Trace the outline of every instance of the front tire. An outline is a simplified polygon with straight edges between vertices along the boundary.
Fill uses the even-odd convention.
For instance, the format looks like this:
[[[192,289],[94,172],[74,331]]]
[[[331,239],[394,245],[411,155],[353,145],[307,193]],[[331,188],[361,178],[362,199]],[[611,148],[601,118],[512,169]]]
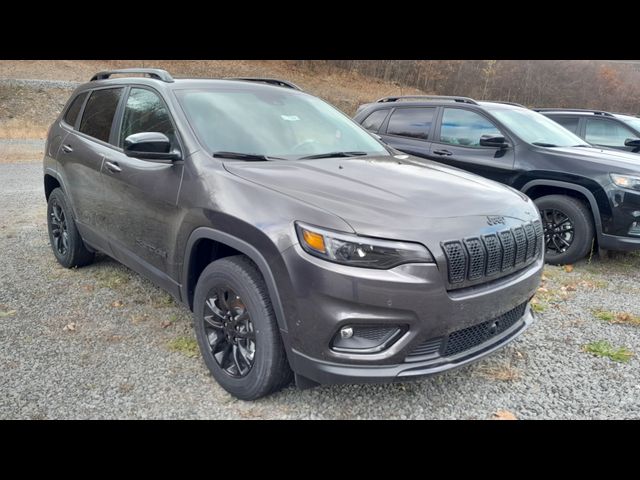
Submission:
[[[534,202],[540,211],[544,230],[546,250],[545,255],[546,262],[555,265],[571,264],[585,257],[593,246],[594,236],[594,228],[591,212],[585,204],[576,198],[563,195],[549,195],[536,199]]]
[[[47,212],[47,220],[50,243],[55,257],[60,264],[66,268],[80,267],[88,264],[92,262],[95,254],[87,249],[77,229],[74,219],[65,194],[60,188],[56,188],[51,193],[48,199]]]
[[[195,332],[203,358],[212,375],[223,388],[236,397],[245,400],[253,400],[277,391],[290,383],[292,376],[265,282],[255,265],[245,256],[234,256],[217,260],[205,268],[197,283],[194,299]]]

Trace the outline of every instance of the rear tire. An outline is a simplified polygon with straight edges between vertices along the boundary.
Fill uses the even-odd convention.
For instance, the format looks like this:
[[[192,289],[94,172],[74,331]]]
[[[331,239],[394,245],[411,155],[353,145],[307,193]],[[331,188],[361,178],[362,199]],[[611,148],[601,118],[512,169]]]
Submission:
[[[94,253],[88,250],[83,241],[78,231],[70,208],[65,194],[60,188],[56,188],[51,193],[48,200],[47,211],[47,221],[50,243],[55,257],[60,264],[67,268],[80,267],[91,263],[94,258]]]
[[[245,400],[254,400],[279,390],[291,383],[292,375],[266,285],[258,269],[247,257],[241,255],[223,258],[212,263],[202,272],[195,290],[194,302],[195,332],[203,358],[212,375],[223,388],[236,397]]]
[[[594,229],[592,215],[588,207],[578,199],[563,195],[550,195],[537,198],[534,202],[540,211],[545,235],[545,243],[546,247],[545,258],[546,262],[555,265],[571,264],[585,257],[593,247],[594,235]]]

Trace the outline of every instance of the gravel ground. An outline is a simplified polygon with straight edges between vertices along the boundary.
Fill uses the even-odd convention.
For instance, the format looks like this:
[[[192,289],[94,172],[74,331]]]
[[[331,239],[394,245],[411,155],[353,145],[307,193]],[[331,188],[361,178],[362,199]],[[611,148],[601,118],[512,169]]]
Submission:
[[[640,353],[640,325],[611,324],[594,317],[593,308],[640,315],[638,276],[640,256],[630,255],[579,263],[570,273],[558,267],[546,267],[544,286],[538,296],[539,320],[523,337],[493,356],[474,365],[452,372],[414,382],[388,385],[328,386],[299,392],[294,387],[253,403],[236,400],[216,385],[193,349],[190,313],[149,282],[104,256],[93,265],[77,270],[65,270],[56,263],[48,246],[40,163],[0,165],[0,399],[0,418],[410,418],[484,419],[512,415],[520,419],[551,418],[640,418],[640,361],[635,355],[625,364],[583,352],[582,345],[602,339]]]
[[[8,78],[4,79],[0,78],[0,85],[23,87],[27,87],[39,89],[50,88],[75,89],[81,82],[57,80],[31,79],[22,79]]]

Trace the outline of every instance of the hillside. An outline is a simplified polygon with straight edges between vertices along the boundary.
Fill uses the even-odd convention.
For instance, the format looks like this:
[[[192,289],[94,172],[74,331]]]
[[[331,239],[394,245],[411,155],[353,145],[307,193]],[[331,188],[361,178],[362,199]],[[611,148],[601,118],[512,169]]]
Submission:
[[[163,68],[175,76],[207,77],[216,78],[234,76],[258,76],[283,78],[292,81],[305,90],[326,100],[349,115],[353,114],[359,105],[387,95],[414,93],[420,93],[418,89],[402,88],[398,84],[370,78],[356,72],[347,72],[309,61],[300,62],[292,61],[147,61],[0,61],[0,139],[21,139],[44,138],[48,127],[64,104],[77,82],[84,82],[100,70],[141,66]]]

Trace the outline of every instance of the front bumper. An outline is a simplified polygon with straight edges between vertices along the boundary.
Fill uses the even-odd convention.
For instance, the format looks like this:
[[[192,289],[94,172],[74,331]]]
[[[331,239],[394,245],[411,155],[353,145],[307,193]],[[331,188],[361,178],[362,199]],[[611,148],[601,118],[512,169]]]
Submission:
[[[494,351],[523,332],[533,319],[530,309],[526,307],[518,320],[507,330],[487,341],[454,355],[407,360],[415,349],[429,339],[446,338],[452,333],[473,327],[506,314],[526,304],[538,288],[544,263],[542,258],[515,273],[480,285],[449,291],[445,287],[445,277],[436,264],[407,264],[388,270],[365,269],[334,264],[311,256],[296,245],[282,252],[293,290],[287,297],[289,302],[295,303],[295,315],[288,316],[287,346],[289,362],[296,373],[319,383],[343,383],[385,381],[412,376],[421,376],[462,366]],[[334,351],[331,347],[332,340],[342,327],[361,325],[398,326],[403,332],[397,341],[383,351],[372,353],[354,353]]]
[[[320,384],[327,384],[384,383],[407,380],[444,372],[462,367],[479,360],[502,348],[522,334],[534,321],[535,317],[528,304],[525,313],[511,328],[490,340],[457,355],[449,357],[439,357],[418,362],[405,363],[393,365],[348,365],[314,359],[296,351],[293,352],[293,368],[295,372]]]

